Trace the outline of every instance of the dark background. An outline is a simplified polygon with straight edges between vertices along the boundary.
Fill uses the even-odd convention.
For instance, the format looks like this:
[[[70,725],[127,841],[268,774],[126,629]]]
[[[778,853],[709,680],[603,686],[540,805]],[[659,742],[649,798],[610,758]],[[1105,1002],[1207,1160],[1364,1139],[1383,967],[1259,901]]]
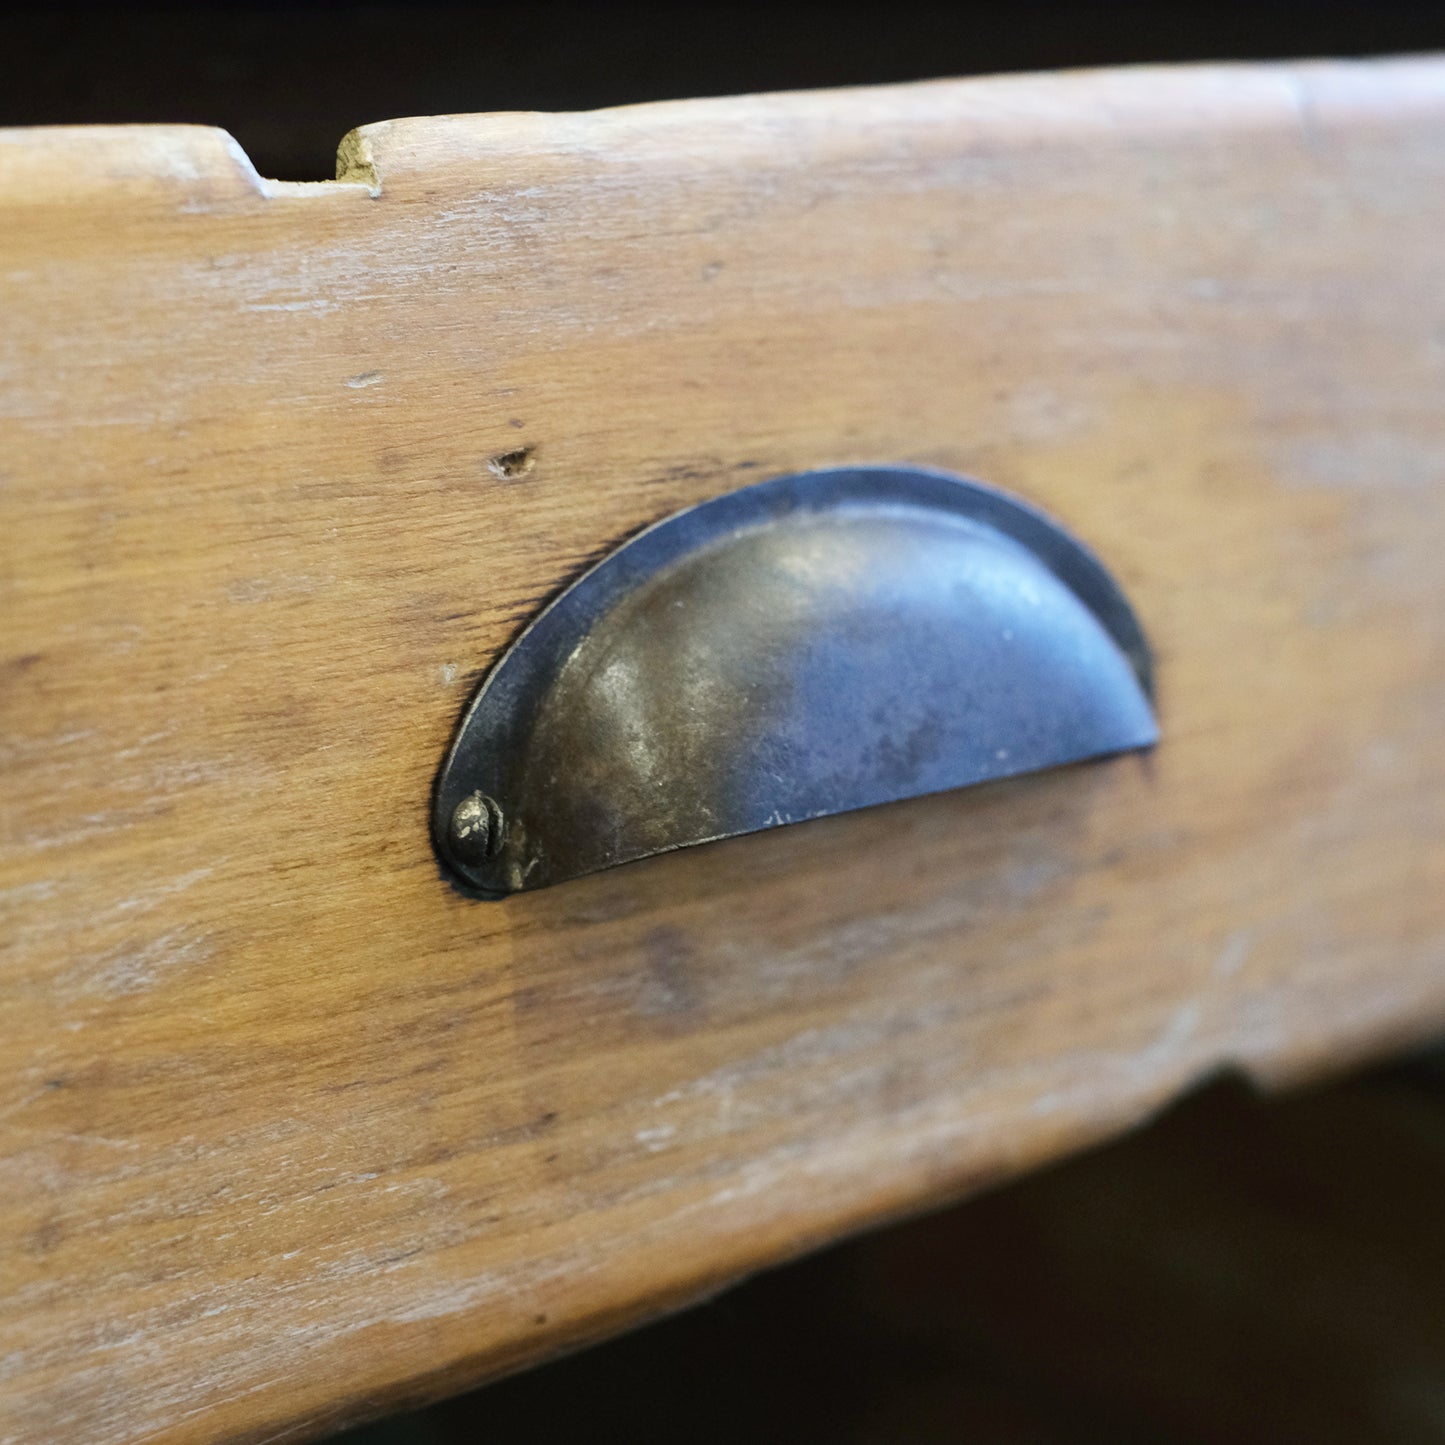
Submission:
[[[373,1424],[345,1437],[349,1445],[535,1445],[598,1441],[837,1445],[1093,1445],[1289,1445],[1445,1445],[1445,1054],[1296,1099],[1261,1102],[1237,1081],[1215,1085],[1142,1133],[956,1209],[869,1236],[764,1277],[676,1319],[426,1411]],[[0,125],[194,121],[228,128],[267,177],[329,179],[337,140],[355,125],[403,115],[514,109],[581,109],[648,100],[1091,65],[1445,51],[1445,4],[1025,3],[1014,4],[730,7],[322,5],[19,9],[0,21]]]
[[[220,125],[238,138],[261,174],[279,179],[329,179],[339,138],[356,125],[400,116],[515,109],[579,109],[666,98],[897,81],[1003,71],[1146,62],[1372,54],[1445,48],[1445,5],[1376,0],[1372,3],[1142,3],[1138,0],[1017,0],[1013,3],[926,5],[903,1],[847,6],[593,5],[221,5],[159,8],[46,6],[20,8],[0,21],[0,125],[165,121]]]

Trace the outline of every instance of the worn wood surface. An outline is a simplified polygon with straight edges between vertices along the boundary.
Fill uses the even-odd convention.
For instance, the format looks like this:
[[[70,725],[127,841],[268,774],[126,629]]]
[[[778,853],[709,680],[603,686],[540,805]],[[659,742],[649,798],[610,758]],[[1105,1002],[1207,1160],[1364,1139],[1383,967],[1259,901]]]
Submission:
[[[586,116],[490,116],[390,122],[348,139],[338,185],[273,185],[205,128],[0,133],[0,552],[4,570],[0,883],[0,1439],[113,1441],[282,1440],[461,1384],[604,1332],[865,1222],[961,1193],[1127,1125],[1221,1064],[1273,1081],[1334,1069],[1445,1027],[1445,64],[1100,73],[658,106]],[[426,840],[427,790],[466,695],[524,616],[601,548],[676,507],[781,471],[854,460],[922,461],[981,477],[1046,507],[1099,551],[1127,587],[1157,647],[1164,743],[1156,753],[734,840],[491,906],[467,901],[441,882]]]
[[[694,1310],[573,1356],[344,1439],[347,1445],[512,1445],[625,1436],[631,1445],[734,1445],[743,1440],[809,1445],[1295,1445],[1440,1445],[1445,1367],[1445,1234],[1438,1223],[1445,1184],[1445,1074],[1434,1084],[1401,1068],[1264,1100],[1230,1079],[1197,1092],[1144,1128],[954,1207],[864,1235],[747,1282],[718,1307]]]

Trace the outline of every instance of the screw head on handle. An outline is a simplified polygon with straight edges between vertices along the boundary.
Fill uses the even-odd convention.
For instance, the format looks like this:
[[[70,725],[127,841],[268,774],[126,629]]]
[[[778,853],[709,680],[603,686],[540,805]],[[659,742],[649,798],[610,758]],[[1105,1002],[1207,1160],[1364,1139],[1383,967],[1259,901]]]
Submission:
[[[456,807],[450,820],[449,843],[454,857],[463,864],[477,866],[495,856],[500,847],[504,828],[504,820],[500,807],[491,797],[477,790],[464,798]]]

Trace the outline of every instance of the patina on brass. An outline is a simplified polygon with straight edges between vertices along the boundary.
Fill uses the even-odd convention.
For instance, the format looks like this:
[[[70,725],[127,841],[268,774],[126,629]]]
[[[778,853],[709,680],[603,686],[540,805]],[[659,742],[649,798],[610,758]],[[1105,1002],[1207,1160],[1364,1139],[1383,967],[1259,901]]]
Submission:
[[[664,519],[617,549],[546,607],[496,664],[466,713],[435,790],[432,826],[440,855],[459,882],[480,896],[499,897],[688,845],[1151,745],[1157,741],[1148,648],[1131,608],[1099,561],[1047,517],[1016,499],[976,483],[916,468],[869,467],[808,472],[736,491]]]

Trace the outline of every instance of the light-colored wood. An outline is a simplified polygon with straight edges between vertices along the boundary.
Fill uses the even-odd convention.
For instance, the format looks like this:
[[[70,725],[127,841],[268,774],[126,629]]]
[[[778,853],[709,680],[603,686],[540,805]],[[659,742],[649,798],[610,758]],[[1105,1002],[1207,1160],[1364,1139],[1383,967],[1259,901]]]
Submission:
[[[597,1420],[624,1420],[630,1445],[674,1445],[678,1440],[840,1442],[850,1445],[1119,1445],[1281,1445],[1440,1445],[1439,1381],[1445,1374],[1445,1244],[1439,1209],[1445,1190],[1445,1076],[1400,1069],[1265,1100],[1231,1079],[1203,1089],[1143,1129],[957,1206],[865,1235],[747,1283],[724,1302],[480,1393],[408,1426],[420,1439],[547,1442],[593,1437]]]
[[[1086,74],[655,106],[587,116],[490,116],[390,122],[349,137],[338,185],[265,183],[220,132],[198,129],[5,132],[0,144],[0,553],[4,567],[0,1222],[5,1441],[280,1440],[447,1388],[614,1328],[865,1222],[961,1193],[1129,1124],[1205,1073],[1233,1063],[1270,1082],[1337,1068],[1445,1026],[1445,64],[1422,62]],[[792,828],[656,860],[493,906],[466,901],[442,883],[427,843],[427,791],[465,697],[523,617],[601,548],[679,506],[790,469],[854,460],[927,462],[983,478],[1047,508],[1099,551],[1129,591],[1157,647],[1164,742],[1156,753]]]

